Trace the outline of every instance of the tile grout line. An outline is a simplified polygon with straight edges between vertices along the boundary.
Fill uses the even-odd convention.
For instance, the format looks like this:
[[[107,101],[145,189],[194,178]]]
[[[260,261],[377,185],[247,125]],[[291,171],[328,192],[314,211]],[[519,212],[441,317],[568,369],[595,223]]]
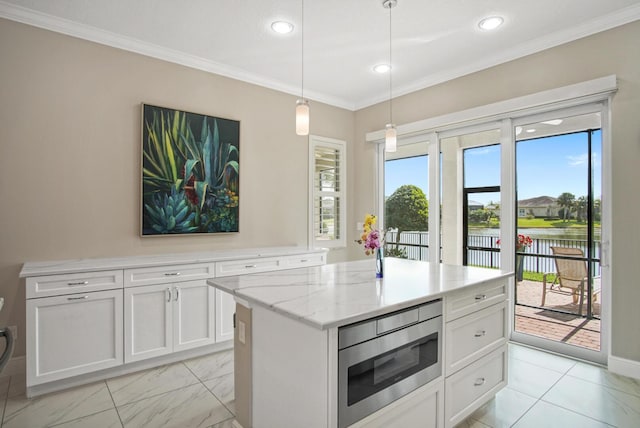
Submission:
[[[169,393],[181,390],[199,384],[200,380],[197,376],[193,375],[199,382],[194,382],[189,384],[162,392],[159,392],[155,394],[142,398],[135,399],[131,401],[117,405],[114,400],[112,395],[112,399],[116,408],[125,406],[139,402],[144,400],[153,398]],[[164,366],[159,366],[147,370],[151,370],[159,368]],[[177,363],[172,363],[168,365],[173,365]],[[178,363],[182,363],[182,361],[178,362]],[[111,391],[109,390],[109,391],[111,395]],[[108,382],[107,385],[108,388]]]
[[[550,391],[547,391],[539,400],[548,404],[559,408],[564,410],[581,416],[597,422],[611,427],[616,428],[616,425],[612,425],[605,421],[600,420],[566,407],[541,399]],[[607,389],[607,387],[601,384],[590,382],[584,379],[573,376],[567,374],[569,377],[593,384],[601,389]],[[615,389],[617,391],[624,393],[628,395],[632,395],[634,394],[629,394],[619,390]],[[558,383],[562,378],[561,378],[555,383]]]
[[[118,407],[116,404],[109,386],[107,380],[104,381],[108,392],[110,396],[114,406],[114,408],[119,419],[122,427],[124,428],[124,423],[118,409]]]
[[[595,381],[578,376],[572,375],[567,373],[568,376],[574,379],[580,380],[597,386],[603,388],[611,389],[622,393],[638,397],[640,397],[640,390],[638,393],[630,392],[624,390],[616,387],[615,386],[605,385],[596,381]]]
[[[223,400],[219,398],[216,394],[207,387],[205,383],[205,380],[202,379],[193,372],[188,366],[188,365],[183,362],[180,362],[197,378],[200,383],[213,397],[217,399],[226,410],[235,418],[235,412],[231,411],[223,401]],[[206,381],[211,380],[227,375],[228,374],[222,374],[224,375],[217,376],[210,379],[207,379]],[[234,386],[234,397],[235,395],[235,384]],[[224,422],[223,420],[219,423]]]

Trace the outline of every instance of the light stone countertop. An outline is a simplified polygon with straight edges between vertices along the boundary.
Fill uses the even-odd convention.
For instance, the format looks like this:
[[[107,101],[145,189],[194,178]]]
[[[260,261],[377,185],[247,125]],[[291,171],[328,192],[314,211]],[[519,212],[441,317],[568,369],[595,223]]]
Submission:
[[[312,250],[305,247],[267,247],[263,248],[225,250],[206,252],[148,255],[140,256],[132,256],[113,258],[90,258],[42,262],[25,262],[19,276],[21,278],[48,275],[76,273],[94,271],[176,265],[188,263],[205,263],[253,258],[286,256],[291,255],[327,252],[324,250]]]
[[[208,284],[253,304],[262,306],[320,329],[327,329],[352,323],[429,301],[456,290],[511,276],[513,273],[495,269],[447,265],[433,265],[427,262],[390,258],[385,258],[384,279],[375,279],[375,259],[325,265],[321,266],[209,279]]]

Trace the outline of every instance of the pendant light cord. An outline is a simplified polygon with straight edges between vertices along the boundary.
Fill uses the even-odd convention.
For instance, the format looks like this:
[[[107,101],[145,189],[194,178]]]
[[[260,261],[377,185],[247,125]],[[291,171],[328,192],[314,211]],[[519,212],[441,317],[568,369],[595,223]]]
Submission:
[[[389,73],[389,123],[393,124],[392,113],[392,55],[392,11],[393,5],[391,2],[389,5],[389,68],[390,66]]]
[[[301,64],[301,98],[304,102],[304,0],[302,0],[301,3]]]

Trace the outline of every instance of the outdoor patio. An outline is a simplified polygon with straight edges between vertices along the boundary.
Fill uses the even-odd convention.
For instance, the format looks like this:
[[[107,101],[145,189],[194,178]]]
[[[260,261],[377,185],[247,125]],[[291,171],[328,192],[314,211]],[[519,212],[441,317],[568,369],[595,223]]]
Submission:
[[[579,304],[574,304],[571,295],[564,295],[556,293],[547,293],[545,307],[541,309],[542,289],[542,283],[525,280],[517,283],[517,303],[534,306],[534,308],[520,305],[515,305],[515,327],[516,331],[595,350],[600,350],[600,330],[601,324],[599,319],[588,319],[578,315]],[[595,317],[600,317],[600,297],[598,293],[596,300],[593,304],[593,313]],[[549,309],[571,312],[568,314],[555,312]],[[586,298],[582,312],[586,313]]]

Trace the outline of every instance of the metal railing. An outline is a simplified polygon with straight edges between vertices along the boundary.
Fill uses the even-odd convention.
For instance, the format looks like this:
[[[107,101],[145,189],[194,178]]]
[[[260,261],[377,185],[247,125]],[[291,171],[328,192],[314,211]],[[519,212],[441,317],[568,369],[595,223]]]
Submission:
[[[428,232],[426,231],[422,232],[418,231],[408,232],[401,232],[399,242],[396,242],[397,236],[397,231],[387,231],[385,238],[385,250],[398,250],[405,253],[407,259],[428,261],[429,257]]]
[[[523,266],[524,271],[539,273],[555,273],[556,269],[551,247],[555,246],[559,247],[580,248],[586,256],[588,243],[586,239],[544,238],[533,238],[533,244],[518,254],[524,257]],[[497,236],[481,235],[468,235],[467,245],[468,249],[468,265],[493,268],[500,268],[500,248]],[[408,259],[428,261],[429,255],[428,236],[429,232],[423,231],[401,232],[399,241],[396,245],[397,231],[390,231],[386,233],[385,249],[398,249],[406,254]],[[592,258],[594,262],[593,275],[600,275],[600,265],[601,245],[600,241],[594,241]]]

